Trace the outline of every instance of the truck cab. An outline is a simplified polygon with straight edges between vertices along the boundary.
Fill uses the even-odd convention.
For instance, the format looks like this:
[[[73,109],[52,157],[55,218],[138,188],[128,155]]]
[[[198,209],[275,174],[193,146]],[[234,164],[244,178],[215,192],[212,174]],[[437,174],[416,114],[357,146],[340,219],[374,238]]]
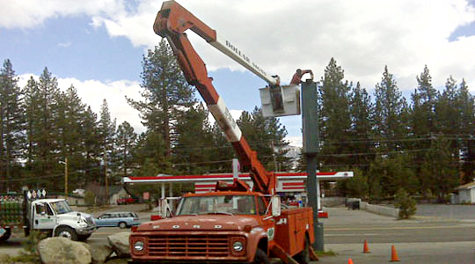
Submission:
[[[280,239],[285,240],[299,235],[303,244],[294,250],[295,254],[302,252],[305,241],[305,236],[310,236],[309,227],[300,229],[301,233],[294,232],[291,237],[277,237],[276,229],[281,229],[291,224],[284,212],[281,212],[278,197],[270,197],[257,192],[218,191],[204,194],[188,194],[183,196],[173,217],[145,223],[139,226],[130,236],[131,254],[133,260],[139,263],[145,261],[175,261],[179,262],[188,261],[222,261],[248,263],[258,261],[271,255],[271,250]],[[311,216],[311,208],[302,208],[301,213],[310,212],[307,216]],[[284,231],[279,233],[284,236]]]
[[[10,195],[6,196],[0,196],[0,241],[5,241],[10,237],[12,228],[23,228],[27,237],[31,230],[36,230],[47,234],[51,236],[59,236],[66,237],[73,240],[86,240],[96,229],[95,223],[91,215],[72,210],[65,199],[38,199],[32,197],[31,192],[25,192],[23,197]],[[45,193],[41,196],[45,197]]]
[[[60,236],[69,238],[73,240],[86,240],[96,229],[96,225],[91,215],[84,213],[73,211],[64,199],[41,199],[32,201],[29,209],[28,219],[31,229],[49,232],[54,236]]]

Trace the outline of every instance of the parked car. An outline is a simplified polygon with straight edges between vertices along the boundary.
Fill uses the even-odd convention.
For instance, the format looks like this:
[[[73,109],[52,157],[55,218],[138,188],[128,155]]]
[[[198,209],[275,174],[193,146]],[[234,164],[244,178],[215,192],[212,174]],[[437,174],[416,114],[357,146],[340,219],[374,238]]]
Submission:
[[[125,204],[129,204],[136,203],[137,201],[137,199],[130,197],[126,198],[121,198],[117,199],[117,204],[120,205]]]
[[[108,212],[110,213],[105,213],[96,218],[95,221],[97,227],[114,227],[127,228],[138,225],[140,224],[139,219],[137,214],[133,212]]]

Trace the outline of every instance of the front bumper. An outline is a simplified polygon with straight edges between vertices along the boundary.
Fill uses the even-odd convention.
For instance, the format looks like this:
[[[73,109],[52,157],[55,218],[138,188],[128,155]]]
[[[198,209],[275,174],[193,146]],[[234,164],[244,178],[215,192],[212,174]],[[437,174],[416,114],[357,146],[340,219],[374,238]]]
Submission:
[[[95,226],[87,226],[89,227],[80,228],[76,229],[76,233],[79,235],[86,235],[91,234],[98,228]]]

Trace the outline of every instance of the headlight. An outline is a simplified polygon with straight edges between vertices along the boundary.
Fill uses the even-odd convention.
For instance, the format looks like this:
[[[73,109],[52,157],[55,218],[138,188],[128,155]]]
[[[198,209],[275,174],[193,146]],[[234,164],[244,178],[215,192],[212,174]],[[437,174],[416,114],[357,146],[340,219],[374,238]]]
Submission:
[[[238,241],[237,241],[233,243],[233,250],[237,252],[239,252],[243,250],[243,246],[242,242]]]
[[[142,251],[144,248],[144,243],[141,241],[137,241],[136,243],[135,241],[134,248],[136,251]]]

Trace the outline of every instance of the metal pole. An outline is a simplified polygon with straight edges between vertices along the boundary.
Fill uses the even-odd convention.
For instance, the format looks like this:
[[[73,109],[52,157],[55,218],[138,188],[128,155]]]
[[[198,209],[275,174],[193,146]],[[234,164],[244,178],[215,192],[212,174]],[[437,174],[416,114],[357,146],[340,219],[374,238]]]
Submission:
[[[68,198],[68,159],[66,156],[65,161],[65,180],[64,184],[65,200],[69,199]]]
[[[110,200],[109,193],[109,188],[108,183],[107,160],[106,151],[104,154],[104,170],[105,184],[105,188],[106,204],[109,204]]]
[[[317,84],[310,79],[309,79],[301,85],[302,94],[301,95],[302,117],[303,139],[303,152],[305,155],[307,163],[307,195],[309,204],[312,208],[313,212],[314,226],[314,234],[315,240],[313,247],[319,251],[324,251],[323,228],[323,224],[318,221],[318,209],[319,200],[317,187],[318,181],[316,174],[318,161],[317,160],[317,156],[319,149],[318,111],[317,104]]]

